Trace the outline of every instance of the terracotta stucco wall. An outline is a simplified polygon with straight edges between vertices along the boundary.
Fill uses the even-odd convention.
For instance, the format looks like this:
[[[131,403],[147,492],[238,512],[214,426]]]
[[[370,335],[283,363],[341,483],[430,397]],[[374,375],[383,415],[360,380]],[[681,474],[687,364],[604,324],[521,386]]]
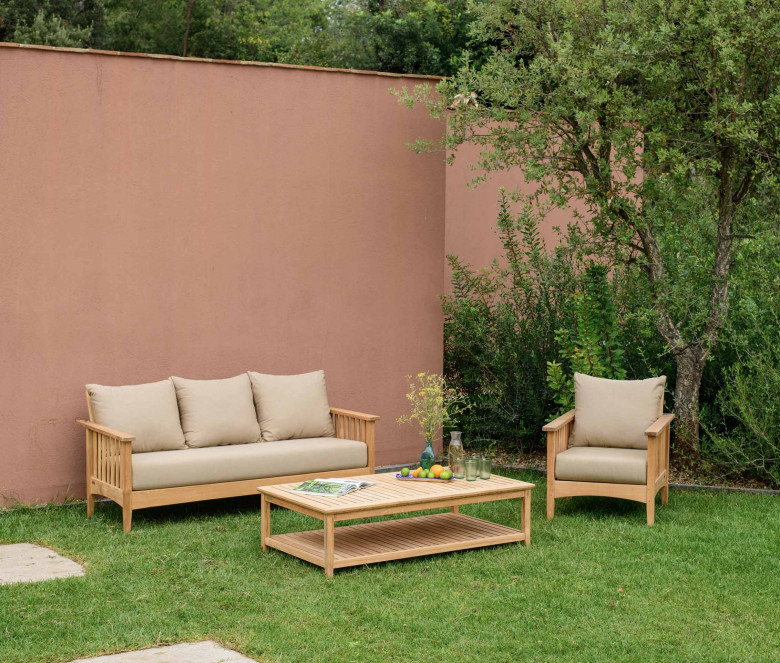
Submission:
[[[454,163],[446,169],[446,199],[445,246],[447,254],[454,254],[477,268],[485,267],[502,254],[502,244],[495,231],[500,191],[501,186],[508,191],[518,189],[525,193],[534,192],[533,187],[524,182],[518,169],[511,171],[499,171],[489,174],[487,180],[474,187],[469,186],[477,176],[484,174],[482,170],[470,168],[478,162],[479,148],[473,145],[463,145],[458,150]],[[540,233],[547,246],[551,247],[560,239],[555,227],[563,229],[575,220],[571,210],[553,209],[540,225]],[[449,279],[449,269],[445,267],[445,279]],[[584,207],[578,203],[577,208],[584,214]]]
[[[5,500],[37,501],[84,493],[84,439],[73,419],[85,415],[84,383],[124,384],[158,380],[173,374],[197,379],[228,377],[250,369],[274,374],[326,369],[331,404],[379,414],[377,462],[407,462],[419,452],[419,436],[394,421],[405,405],[405,375],[421,370],[440,371],[442,358],[441,315],[437,296],[443,289],[445,167],[440,156],[417,156],[404,145],[419,136],[435,137],[442,128],[422,110],[408,112],[386,90],[410,82],[381,76],[20,49],[0,48],[0,425],[0,492]]]

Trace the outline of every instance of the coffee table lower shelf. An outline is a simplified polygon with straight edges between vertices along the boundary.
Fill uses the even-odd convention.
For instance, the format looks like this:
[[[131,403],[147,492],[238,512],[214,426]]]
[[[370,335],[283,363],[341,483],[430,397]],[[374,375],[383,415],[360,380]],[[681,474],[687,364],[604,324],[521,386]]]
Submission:
[[[338,527],[334,528],[334,543],[333,568],[339,568],[509,543],[526,541],[526,536],[523,531],[458,513],[437,514]],[[268,536],[264,539],[266,545],[324,568],[326,567],[324,529]]]

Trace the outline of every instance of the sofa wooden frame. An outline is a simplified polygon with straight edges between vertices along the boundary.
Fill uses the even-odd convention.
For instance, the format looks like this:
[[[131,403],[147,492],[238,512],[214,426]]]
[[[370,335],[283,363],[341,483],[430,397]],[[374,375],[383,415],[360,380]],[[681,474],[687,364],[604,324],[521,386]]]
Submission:
[[[662,504],[668,504],[669,460],[670,425],[675,415],[661,413],[658,419],[643,432],[647,437],[647,478],[645,484],[625,484],[556,480],[555,475],[556,456],[567,449],[575,418],[575,411],[571,410],[543,427],[543,431],[547,433],[547,519],[554,518],[555,498],[579,496],[602,496],[619,498],[646,503],[647,525],[653,525],[655,517],[655,498],[660,489]]]
[[[336,437],[364,442],[367,448],[367,466],[313,473],[158,489],[132,490],[132,443],[136,437],[94,423],[94,415],[89,395],[86,396],[90,421],[76,420],[86,431],[86,502],[88,519],[94,514],[95,496],[103,496],[114,501],[123,509],[123,531],[130,532],[133,511],[151,507],[206,500],[257,494],[257,487],[264,485],[301,481],[318,477],[343,477],[375,473],[375,423],[381,417],[337,408],[331,408],[331,415],[336,432]]]

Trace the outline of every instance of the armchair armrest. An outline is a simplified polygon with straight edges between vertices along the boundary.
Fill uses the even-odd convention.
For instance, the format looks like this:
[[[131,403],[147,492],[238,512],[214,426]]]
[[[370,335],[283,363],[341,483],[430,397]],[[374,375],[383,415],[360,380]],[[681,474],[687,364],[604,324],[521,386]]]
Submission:
[[[555,432],[559,430],[567,424],[574,420],[575,414],[575,410],[570,410],[547,424],[541,429],[545,432]]]
[[[645,430],[645,435],[649,437],[658,437],[671,423],[675,416],[673,413],[662,414],[653,424]]]
[[[117,440],[120,442],[127,442],[131,443],[135,440],[135,436],[120,432],[107,427],[83,420],[76,420],[78,424],[84,428],[93,432],[98,433]]]

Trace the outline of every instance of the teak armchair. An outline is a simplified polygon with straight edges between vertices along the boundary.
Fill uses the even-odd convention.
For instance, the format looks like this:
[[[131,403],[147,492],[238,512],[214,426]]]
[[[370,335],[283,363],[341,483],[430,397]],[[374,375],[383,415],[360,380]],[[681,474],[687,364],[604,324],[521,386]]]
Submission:
[[[660,414],[659,418],[644,431],[647,438],[647,446],[646,477],[644,483],[610,483],[587,481],[560,480],[556,478],[556,459],[559,454],[569,449],[569,440],[574,426],[575,410],[571,410],[544,426],[543,431],[547,432],[547,519],[554,518],[555,498],[578,496],[602,496],[619,498],[646,503],[647,525],[653,525],[655,516],[655,497],[660,489],[662,504],[668,504],[669,459],[670,424],[674,418],[673,414]]]

